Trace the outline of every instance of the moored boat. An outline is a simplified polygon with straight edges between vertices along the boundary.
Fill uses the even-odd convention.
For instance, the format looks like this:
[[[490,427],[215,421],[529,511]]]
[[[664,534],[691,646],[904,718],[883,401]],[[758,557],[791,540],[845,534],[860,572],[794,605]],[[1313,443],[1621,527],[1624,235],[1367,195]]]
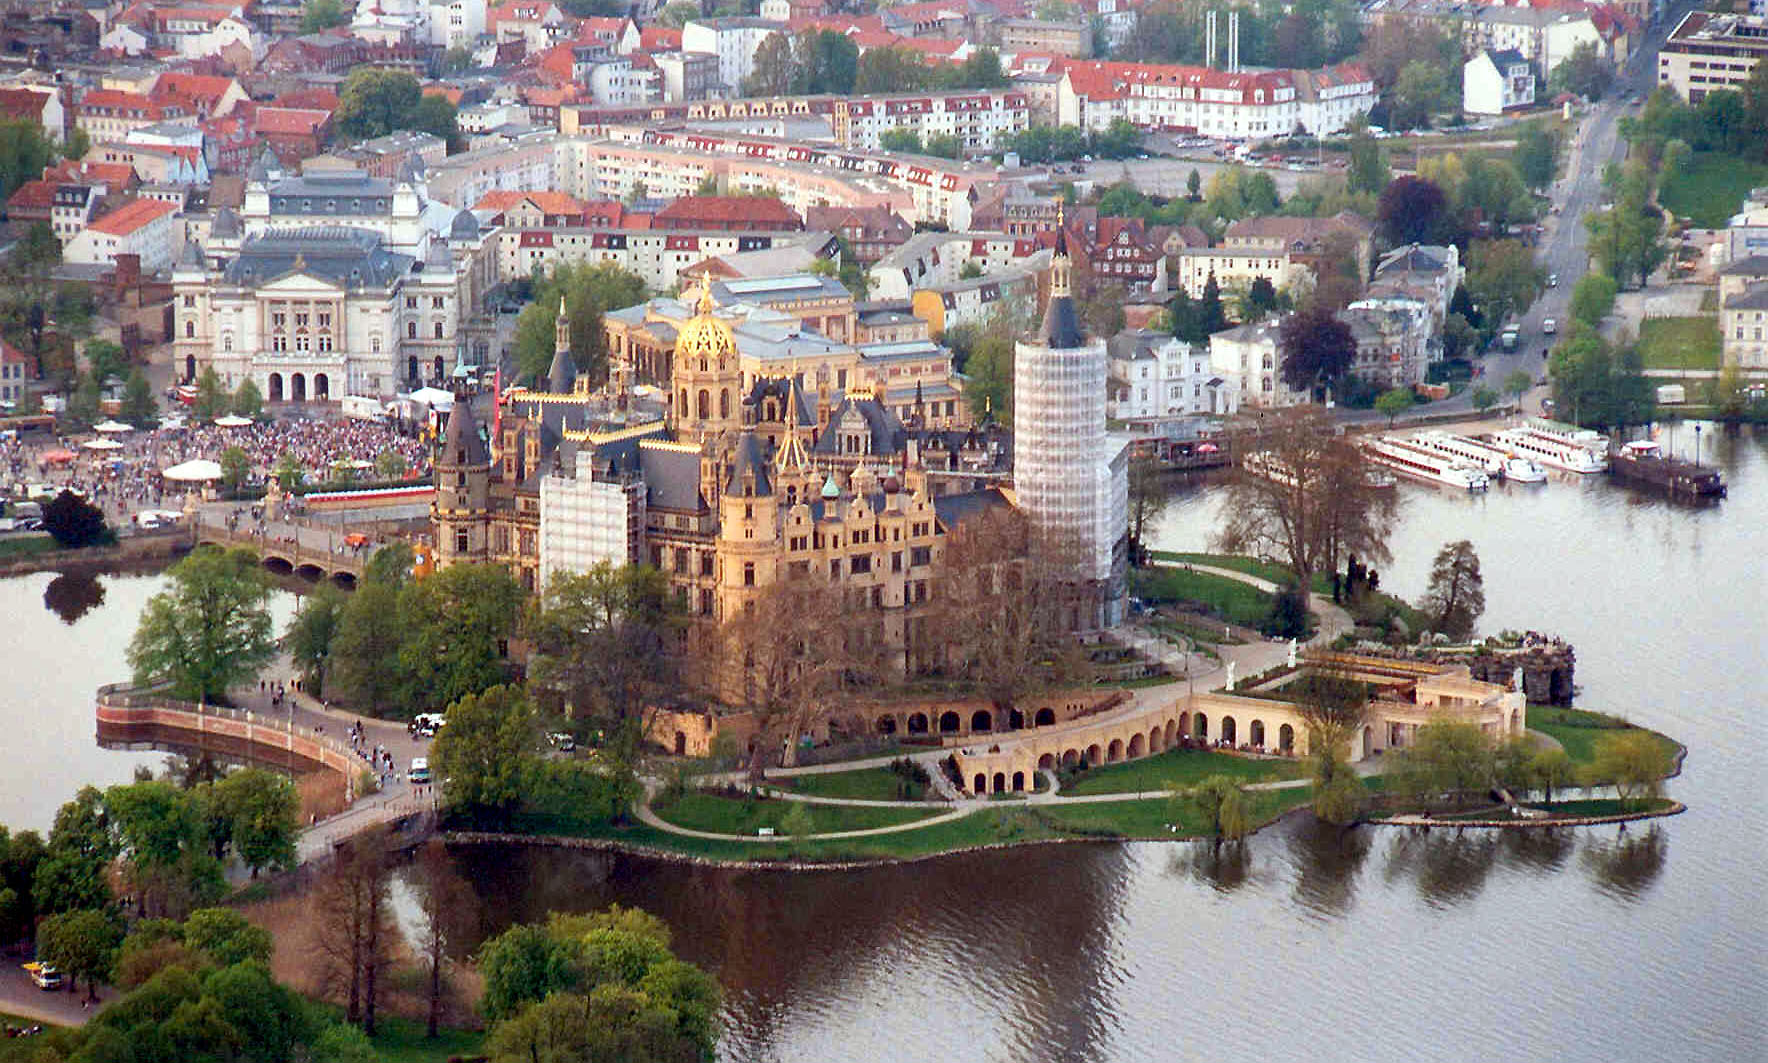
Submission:
[[[1362,447],[1370,460],[1399,474],[1428,482],[1470,491],[1484,491],[1489,485],[1489,478],[1480,467],[1472,463],[1436,452],[1401,437],[1378,437],[1363,441]]]
[[[1628,443],[1614,451],[1609,460],[1609,471],[1617,479],[1663,490],[1675,496],[1690,497],[1719,497],[1727,494],[1727,487],[1721,470],[1708,466],[1704,467],[1666,455],[1656,441],[1641,440]]]
[[[1556,435],[1540,433],[1529,427],[1502,430],[1491,437],[1495,445],[1547,467],[1580,474],[1601,473],[1607,466],[1607,459],[1581,442]]]

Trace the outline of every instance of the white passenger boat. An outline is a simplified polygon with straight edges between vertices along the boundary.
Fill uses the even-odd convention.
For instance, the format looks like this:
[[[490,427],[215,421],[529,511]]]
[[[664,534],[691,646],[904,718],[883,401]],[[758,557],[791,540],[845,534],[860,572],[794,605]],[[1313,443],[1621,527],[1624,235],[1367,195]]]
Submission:
[[[1433,483],[1473,491],[1486,490],[1490,479],[1478,465],[1434,451],[1402,437],[1379,437],[1364,441],[1363,448],[1371,460],[1403,475]]]
[[[1502,430],[1492,437],[1494,443],[1547,467],[1580,474],[1594,474],[1604,472],[1608,466],[1606,457],[1591,450],[1581,442],[1563,436],[1543,433],[1529,427]]]
[[[1488,441],[1440,431],[1430,431],[1411,437],[1413,442],[1446,456],[1477,464],[1491,477],[1498,477],[1510,482],[1533,483],[1546,481],[1546,473],[1534,461],[1511,450]]]

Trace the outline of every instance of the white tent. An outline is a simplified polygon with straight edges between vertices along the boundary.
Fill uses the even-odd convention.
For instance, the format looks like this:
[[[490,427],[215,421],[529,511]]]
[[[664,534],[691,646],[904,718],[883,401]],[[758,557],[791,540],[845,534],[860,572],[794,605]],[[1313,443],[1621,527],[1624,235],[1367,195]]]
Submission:
[[[83,448],[90,450],[103,451],[122,449],[123,444],[107,438],[95,438],[81,443]]]
[[[436,410],[445,411],[451,410],[455,400],[454,393],[438,388],[426,387],[414,391],[407,397],[413,401],[424,404]]]
[[[235,415],[225,415],[214,419],[213,423],[217,426],[227,428],[246,427],[253,423],[250,419]]]
[[[94,430],[100,433],[113,434],[120,434],[134,431],[134,425],[113,420],[108,420],[94,426]]]
[[[163,479],[182,482],[200,482],[222,479],[222,469],[216,461],[202,459],[197,459],[164,469],[162,473]]]

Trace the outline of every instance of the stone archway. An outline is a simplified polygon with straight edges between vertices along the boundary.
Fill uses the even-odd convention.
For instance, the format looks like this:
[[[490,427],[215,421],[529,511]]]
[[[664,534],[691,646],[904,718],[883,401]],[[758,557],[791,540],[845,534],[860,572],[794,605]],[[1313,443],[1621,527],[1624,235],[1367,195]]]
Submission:
[[[1089,767],[1092,767],[1104,763],[1103,754],[1103,750],[1099,744],[1095,743],[1087,748],[1085,755],[1085,760]]]
[[[1192,721],[1193,728],[1192,737],[1199,741],[1206,741],[1208,737],[1208,719],[1206,714],[1199,712],[1194,715]]]
[[[1107,748],[1106,755],[1106,763],[1115,763],[1124,759],[1124,745],[1121,739],[1114,738],[1110,742]]]
[[[915,712],[908,717],[906,731],[910,734],[928,734],[928,718],[925,713]]]
[[[306,379],[303,373],[292,373],[290,379],[290,399],[294,402],[304,402],[307,397]]]
[[[1009,711],[1008,720],[1008,729],[1016,731],[1025,728],[1025,718],[1024,713],[1020,710],[1015,708]]]
[[[685,733],[679,730],[674,733],[674,754],[677,756],[685,756],[687,739]]]
[[[1057,761],[1055,754],[1046,752],[1040,756],[1037,764],[1038,770],[1052,770],[1056,767]]]
[[[938,723],[940,734],[950,734],[958,732],[961,726],[961,721],[958,713],[954,711],[948,711],[940,715]]]
[[[1255,747],[1263,747],[1265,743],[1265,723],[1258,718],[1250,722],[1248,736],[1249,743]]]
[[[329,401],[329,380],[327,374],[319,373],[313,377],[313,393],[316,401]]]
[[[977,773],[974,777],[973,782],[973,788],[972,792],[977,795],[982,795],[987,793],[987,778],[985,774],[981,773]]]
[[[1011,787],[1014,792],[1022,792],[1025,788],[1025,773],[1022,771],[1015,771],[1012,776],[1011,781]]]
[[[282,402],[284,397],[284,385],[282,373],[272,372],[268,378],[268,402]]]
[[[1034,718],[1034,725],[1039,727],[1055,725],[1056,720],[1054,710],[1046,707],[1036,711]]]
[[[1001,793],[1006,792],[1007,786],[1007,778],[1005,772],[996,772],[993,776],[993,793]]]
[[[195,381],[197,374],[197,365],[195,355],[187,355],[185,361],[185,379],[186,383]]]
[[[1178,722],[1170,719],[1165,723],[1165,730],[1163,742],[1163,747],[1169,748],[1174,744],[1179,727]]]
[[[1131,760],[1145,755],[1146,749],[1143,736],[1139,732],[1132,736],[1126,750],[1126,757]]]
[[[991,732],[993,728],[993,716],[988,710],[978,710],[972,713],[970,721],[970,729],[973,733],[980,732]]]
[[[892,716],[885,715],[878,718],[876,728],[878,733],[884,735],[892,735],[896,733],[897,727],[897,720]]]
[[[416,355],[412,355],[408,357],[407,368],[407,379],[414,386],[420,382],[421,377],[420,372],[419,361]]]
[[[1362,732],[1362,751],[1361,756],[1366,759],[1374,754],[1374,733],[1372,727],[1365,726]]]
[[[1279,749],[1284,752],[1292,752],[1294,748],[1294,727],[1286,722],[1279,728]]]
[[[434,380],[439,383],[445,380],[444,358],[440,356],[436,356],[433,361]]]
[[[1220,728],[1220,739],[1227,745],[1231,747],[1237,743],[1237,722],[1233,716],[1224,716],[1221,721]]]
[[[1081,761],[1081,755],[1078,750],[1071,748],[1063,752],[1061,759],[1061,766],[1065,768],[1069,768],[1077,766]]]

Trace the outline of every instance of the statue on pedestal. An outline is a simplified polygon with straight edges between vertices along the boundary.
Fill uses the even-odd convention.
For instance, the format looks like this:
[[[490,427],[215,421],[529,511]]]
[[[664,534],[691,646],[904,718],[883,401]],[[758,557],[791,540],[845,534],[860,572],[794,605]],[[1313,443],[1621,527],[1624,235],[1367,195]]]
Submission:
[[[1235,681],[1236,662],[1230,659],[1226,666],[1226,676],[1227,678],[1226,689],[1232,691],[1235,685]]]
[[[1289,642],[1287,661],[1287,666],[1294,669],[1297,666],[1298,654],[1298,647],[1297,640],[1292,637]]]

